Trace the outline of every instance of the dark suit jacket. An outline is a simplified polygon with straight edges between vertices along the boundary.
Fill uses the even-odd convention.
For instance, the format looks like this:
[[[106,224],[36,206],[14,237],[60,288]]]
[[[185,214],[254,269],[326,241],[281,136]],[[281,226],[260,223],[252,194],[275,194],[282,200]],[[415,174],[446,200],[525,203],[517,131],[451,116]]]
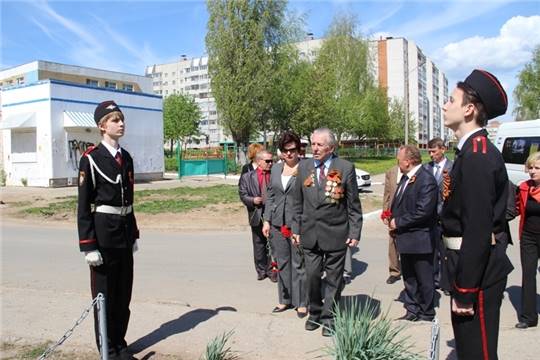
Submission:
[[[242,175],[239,182],[239,195],[241,200],[247,208],[248,212],[248,218],[250,226],[257,226],[261,224],[262,217],[264,209],[264,205],[255,205],[252,198],[261,196],[261,192],[257,176],[257,171],[251,171]]]
[[[437,183],[439,190],[437,208],[437,214],[440,215],[442,210],[443,203],[443,199],[442,195],[443,189],[442,183],[443,177],[443,172],[446,170],[449,174],[453,166],[453,163],[454,162],[447,158],[444,166],[441,170],[441,175],[438,180]],[[430,174],[434,175],[434,165],[435,167],[434,161],[430,161],[423,166],[427,169]]]
[[[263,216],[264,220],[269,221],[272,225],[277,226],[286,225],[291,226],[293,219],[293,198],[292,193],[298,176],[292,176],[288,182],[286,188],[284,188],[281,180],[284,164],[282,163],[277,163],[272,167],[270,181],[268,185],[267,195],[267,199]]]
[[[396,226],[396,245],[399,253],[406,254],[420,254],[431,253],[433,250],[433,229],[436,224],[436,211],[438,188],[434,176],[429,173],[425,168],[421,166],[416,173],[414,182],[411,183],[412,177],[402,195],[392,203],[392,216],[395,220]]]
[[[292,225],[292,233],[301,235],[300,241],[303,246],[310,249],[317,247],[324,251],[334,251],[346,249],[346,243],[347,238],[359,240],[362,226],[362,212],[358,192],[355,170],[353,164],[345,160],[335,157],[330,164],[328,171],[337,170],[341,175],[344,197],[338,203],[331,203],[326,199],[324,187],[318,185],[313,159],[306,159],[299,164],[297,180],[295,184],[294,197],[294,215]],[[314,180],[312,186],[306,186],[305,181],[311,178],[313,173]]]

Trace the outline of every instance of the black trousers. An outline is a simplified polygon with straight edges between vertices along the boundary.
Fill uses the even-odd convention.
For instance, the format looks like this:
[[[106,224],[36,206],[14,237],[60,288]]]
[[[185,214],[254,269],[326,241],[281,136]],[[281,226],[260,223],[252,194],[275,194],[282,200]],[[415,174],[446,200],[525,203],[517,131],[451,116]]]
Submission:
[[[444,265],[444,260],[446,257],[446,248],[443,242],[442,237],[442,229],[439,223],[434,229],[434,258],[433,263],[434,277],[435,287],[441,289],[450,291],[451,290],[446,267]]]
[[[310,318],[316,321],[331,325],[333,321],[333,305],[339,303],[343,286],[343,274],[345,262],[346,248],[335,251],[324,251],[318,248],[310,249],[304,248],[304,255],[306,270],[306,277]],[[326,284],[323,304],[322,283],[322,274],[324,270],[326,274],[325,280]]]
[[[535,325],[538,323],[538,311],[536,303],[537,289],[536,274],[538,265],[538,261],[540,257],[540,234],[536,234],[525,231],[523,231],[520,241],[520,252],[522,272],[522,281],[521,298],[522,310],[520,316],[520,321]]]
[[[271,275],[271,263],[269,257],[269,252],[267,248],[267,238],[263,235],[262,230],[262,224],[256,226],[251,226],[254,258],[254,263],[257,274],[262,275]]]
[[[96,267],[90,265],[91,285],[92,298],[95,298],[99,292],[105,296],[107,323],[107,330],[109,351],[113,352],[123,348],[127,347],[125,336],[127,331],[130,314],[129,305],[131,300],[133,279],[133,260],[132,247],[127,248],[111,249],[99,249],[103,258],[103,264]],[[97,309],[94,307],[94,319],[96,342],[99,350],[99,335],[98,316]]]
[[[433,260],[433,253],[421,254],[406,254],[400,253],[401,265],[401,269],[405,287],[405,301],[404,305],[408,313],[411,313],[419,317],[430,321],[435,315],[434,304],[434,297]]]
[[[474,316],[456,316],[453,312],[451,315],[452,324],[456,343],[456,349],[458,360],[498,360],[497,353],[499,329],[500,311],[504,290],[506,286],[507,278],[505,278],[480,291],[478,295],[478,300],[474,308]]]

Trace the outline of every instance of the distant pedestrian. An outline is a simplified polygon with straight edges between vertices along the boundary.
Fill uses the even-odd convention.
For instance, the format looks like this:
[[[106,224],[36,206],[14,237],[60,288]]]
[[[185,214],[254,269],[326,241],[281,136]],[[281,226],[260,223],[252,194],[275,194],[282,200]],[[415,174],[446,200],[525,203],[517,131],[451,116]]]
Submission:
[[[257,275],[257,280],[263,280],[268,276],[272,282],[277,282],[277,275],[272,272],[270,256],[267,246],[268,242],[262,231],[263,223],[263,215],[267,198],[267,186],[270,181],[270,173],[273,163],[273,158],[271,153],[266,150],[261,150],[254,156],[257,164],[256,170],[244,173],[241,177],[239,183],[239,195],[248,212],[248,220],[251,228],[255,268]]]
[[[390,215],[389,216],[390,209],[397,187],[402,175],[398,165],[396,165],[385,172],[385,179],[383,195],[383,211],[381,217],[383,223],[387,226],[389,225],[389,221]],[[401,267],[399,259],[399,254],[396,247],[395,240],[395,233],[391,232],[388,237],[388,259],[389,263],[388,267],[389,271],[389,276],[385,282],[390,285],[395,283],[401,279]]]
[[[84,252],[86,261],[90,267],[92,298],[101,293],[105,296],[106,308],[109,359],[134,359],[128,351],[125,337],[130,316],[129,304],[131,300],[133,279],[133,253],[138,249],[136,240],[140,237],[133,210],[134,178],[133,161],[129,153],[119,145],[119,139],[124,135],[125,125],[124,115],[114,101],[106,101],[99,104],[95,110],[94,118],[102,135],[101,143],[85,152],[80,160],[78,186],[78,227],[80,251]],[[100,348],[97,316],[97,312],[94,312],[96,343]]]
[[[439,217],[442,211],[443,201],[443,176],[450,173],[454,162],[445,156],[446,148],[444,141],[440,138],[433,138],[428,143],[428,151],[431,161],[424,165],[425,167],[435,178],[439,187],[437,205],[437,217]],[[437,225],[434,230],[435,231],[434,238],[434,265],[433,263],[434,273],[435,287],[442,289],[445,294],[449,295],[450,286],[447,274],[443,271],[444,267],[440,266],[442,261],[446,255],[446,249],[442,241],[442,229],[439,221],[437,218]]]
[[[529,156],[526,162],[526,168],[529,174],[530,179],[521,183],[519,189],[517,205],[520,217],[519,233],[520,235],[520,249],[522,273],[522,280],[521,299],[522,307],[518,322],[515,327],[522,329],[532,327],[536,327],[538,323],[537,292],[537,287],[536,274],[538,266],[538,261],[540,257],[540,152],[535,152]]]

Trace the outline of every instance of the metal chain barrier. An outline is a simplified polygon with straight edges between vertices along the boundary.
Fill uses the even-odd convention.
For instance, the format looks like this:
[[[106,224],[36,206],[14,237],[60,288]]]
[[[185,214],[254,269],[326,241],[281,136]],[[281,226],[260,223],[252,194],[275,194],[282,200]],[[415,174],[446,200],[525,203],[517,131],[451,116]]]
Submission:
[[[428,360],[439,360],[439,356],[440,336],[440,326],[438,318],[434,318],[432,322],[430,347],[428,351]]]
[[[72,327],[66,331],[62,337],[54,344],[47,349],[37,360],[42,360],[47,358],[51,353],[68,339],[72,335],[74,331],[87,317],[94,306],[97,306],[99,311],[100,333],[100,339],[107,339],[106,332],[106,326],[102,326],[105,328],[105,333],[103,334],[101,326],[105,319],[105,305],[105,299],[103,294],[99,293],[92,301],[90,305],[85,309]],[[101,347],[102,351],[101,352],[103,360],[107,360],[108,356],[107,341],[101,341],[102,346]]]

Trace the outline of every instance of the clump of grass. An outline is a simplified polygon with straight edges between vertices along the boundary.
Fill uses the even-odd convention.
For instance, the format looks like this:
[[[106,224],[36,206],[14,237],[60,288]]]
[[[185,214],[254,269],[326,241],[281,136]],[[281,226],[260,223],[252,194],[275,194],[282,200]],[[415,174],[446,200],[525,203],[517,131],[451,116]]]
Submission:
[[[235,331],[231,330],[218,336],[213,339],[207,344],[205,353],[201,359],[202,360],[235,360],[239,358],[227,345],[227,343]]]
[[[63,201],[51,203],[46,206],[28,208],[23,210],[24,213],[31,215],[38,215],[47,217],[52,216],[59,213],[70,213],[75,214],[77,207],[77,198],[71,196],[70,200]]]
[[[408,343],[409,337],[397,337],[406,326],[400,325],[392,326],[392,321],[387,318],[387,314],[377,317],[377,310],[371,300],[366,301],[365,305],[361,306],[354,299],[342,308],[336,305],[335,316],[335,326],[331,329],[333,343],[325,348],[325,352],[336,360],[419,360],[420,356],[411,351],[412,345]]]

